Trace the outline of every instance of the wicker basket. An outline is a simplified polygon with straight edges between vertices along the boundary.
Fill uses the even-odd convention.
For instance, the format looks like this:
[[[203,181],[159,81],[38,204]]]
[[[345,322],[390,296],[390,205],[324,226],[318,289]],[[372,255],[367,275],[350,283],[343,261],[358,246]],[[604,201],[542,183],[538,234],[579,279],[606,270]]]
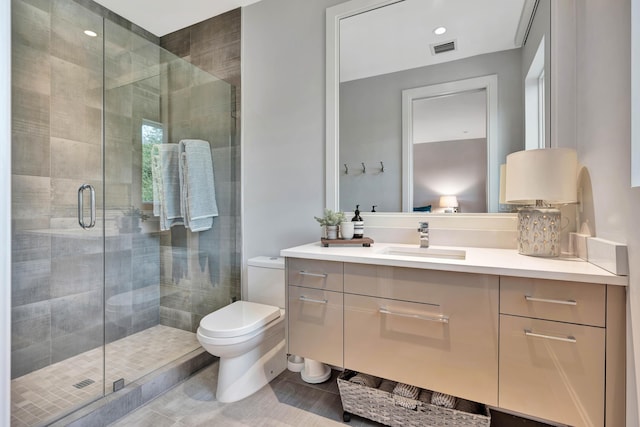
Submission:
[[[474,414],[438,406],[416,400],[416,409],[412,410],[395,404],[392,393],[378,389],[364,386],[348,381],[356,373],[352,371],[345,371],[337,379],[344,412],[344,420],[349,421],[349,414],[355,414],[389,426],[398,427],[423,427],[427,426],[436,427],[489,427],[491,420],[488,408],[484,407],[485,414]]]

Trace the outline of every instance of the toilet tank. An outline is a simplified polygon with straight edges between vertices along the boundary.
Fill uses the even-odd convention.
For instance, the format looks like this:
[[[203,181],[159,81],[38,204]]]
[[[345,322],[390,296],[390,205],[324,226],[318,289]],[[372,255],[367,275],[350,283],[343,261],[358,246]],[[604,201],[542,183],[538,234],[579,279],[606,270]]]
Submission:
[[[273,257],[259,256],[248,260],[247,285],[248,294],[246,299],[249,301],[285,308],[285,287],[284,258],[278,257]]]

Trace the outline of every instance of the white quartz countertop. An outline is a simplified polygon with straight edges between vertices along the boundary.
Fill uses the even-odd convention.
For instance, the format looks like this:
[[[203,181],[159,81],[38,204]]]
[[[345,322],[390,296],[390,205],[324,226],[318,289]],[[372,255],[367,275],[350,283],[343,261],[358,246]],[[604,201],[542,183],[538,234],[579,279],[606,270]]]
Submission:
[[[324,247],[318,242],[281,250],[281,256],[286,257],[391,266],[474,273],[582,282],[627,286],[629,277],[615,275],[597,266],[578,258],[543,258],[521,255],[514,249],[493,249],[489,248],[432,246],[429,248],[459,251],[465,251],[465,259],[437,258],[387,254],[383,253],[390,248],[417,248],[417,245],[389,243],[375,243],[368,247],[343,245]]]

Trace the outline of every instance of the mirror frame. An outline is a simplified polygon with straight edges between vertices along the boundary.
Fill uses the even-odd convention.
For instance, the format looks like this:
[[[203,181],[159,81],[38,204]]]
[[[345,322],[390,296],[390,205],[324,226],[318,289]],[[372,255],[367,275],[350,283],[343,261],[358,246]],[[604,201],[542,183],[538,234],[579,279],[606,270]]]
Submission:
[[[351,0],[326,9],[326,89],[325,164],[325,207],[334,210],[339,211],[339,93],[340,83],[339,79],[340,61],[339,55],[340,27],[340,20],[355,15],[402,1],[403,0]],[[550,109],[551,143],[547,142],[547,146],[556,146],[557,133],[563,131],[555,127],[559,123],[556,119],[558,98],[558,81],[556,77],[560,74],[565,75],[553,61],[555,51],[559,42],[554,36],[551,46],[551,90]],[[558,2],[551,1],[551,32],[557,34],[558,23],[554,18],[554,12],[559,9]],[[495,215],[500,216],[509,214],[497,212],[489,212],[482,215]],[[395,212],[394,215],[401,214],[413,215],[413,212]]]

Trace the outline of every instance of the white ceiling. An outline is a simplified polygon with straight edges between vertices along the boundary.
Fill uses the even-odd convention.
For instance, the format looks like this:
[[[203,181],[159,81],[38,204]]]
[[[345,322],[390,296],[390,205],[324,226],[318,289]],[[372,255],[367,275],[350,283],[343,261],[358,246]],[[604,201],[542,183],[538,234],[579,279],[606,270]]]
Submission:
[[[344,19],[340,23],[340,81],[347,81],[464,58],[486,53],[516,48],[515,37],[526,0],[407,0]],[[431,52],[430,44],[447,42],[456,39],[458,50],[434,56]],[[442,26],[448,28],[445,34],[438,36],[433,33],[434,28]]]
[[[159,37],[237,8],[246,6],[255,3],[261,0],[129,0],[94,0],[98,3]]]
[[[480,91],[463,92],[452,95],[415,100],[412,107],[413,111],[412,123],[413,127],[413,144],[448,141],[486,138],[486,91]]]

